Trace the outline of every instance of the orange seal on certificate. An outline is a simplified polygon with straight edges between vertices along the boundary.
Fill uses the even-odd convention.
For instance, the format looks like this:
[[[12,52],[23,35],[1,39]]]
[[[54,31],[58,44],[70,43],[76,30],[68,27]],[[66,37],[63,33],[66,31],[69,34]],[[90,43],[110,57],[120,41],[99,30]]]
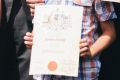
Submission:
[[[48,63],[48,70],[53,71],[55,71],[57,68],[57,63],[54,61],[52,61]]]

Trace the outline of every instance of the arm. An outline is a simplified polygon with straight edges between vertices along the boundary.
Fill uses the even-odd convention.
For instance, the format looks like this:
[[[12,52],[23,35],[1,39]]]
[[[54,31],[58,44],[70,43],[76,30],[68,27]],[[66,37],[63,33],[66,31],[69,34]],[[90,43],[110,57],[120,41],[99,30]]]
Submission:
[[[90,48],[91,55],[92,57],[96,55],[98,55],[96,54],[102,51],[107,47],[115,40],[116,36],[116,34],[113,22],[112,23],[108,21],[104,21],[106,22],[101,22],[101,26],[103,34],[102,32],[102,34],[97,40]]]
[[[96,54],[102,51],[107,47],[115,40],[116,36],[115,28],[114,23],[109,21],[111,19],[117,18],[116,17],[116,16],[113,6],[113,4],[109,2],[101,2],[101,0],[95,0],[94,8],[96,13],[96,16],[100,22],[101,30],[102,28],[102,34],[98,39],[90,48],[91,56],[93,56],[98,55]]]
[[[103,22],[101,22],[102,34],[101,35],[92,46],[89,46],[88,42],[87,44],[87,39],[81,39],[80,42],[80,56],[87,56],[94,57],[94,56],[98,54],[96,53],[99,53],[109,46],[115,39],[116,38],[116,34],[113,22],[105,21]]]

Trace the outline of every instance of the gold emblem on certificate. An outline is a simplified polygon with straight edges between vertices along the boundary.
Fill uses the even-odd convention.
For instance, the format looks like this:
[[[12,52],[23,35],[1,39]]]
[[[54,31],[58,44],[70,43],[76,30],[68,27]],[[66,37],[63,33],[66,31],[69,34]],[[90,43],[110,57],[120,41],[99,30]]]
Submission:
[[[42,75],[47,74],[52,75],[56,75],[73,76],[78,76],[79,58],[79,50],[80,52],[79,46],[79,42],[81,35],[82,19],[83,11],[83,7],[77,6],[56,5],[55,5],[36,5],[35,8],[34,24],[33,33],[34,37],[33,40],[33,44],[31,56],[30,69],[30,74],[32,75],[37,74]]]
[[[48,28],[50,30],[63,30],[71,27],[72,26],[71,21],[70,17],[71,19],[71,17],[68,11],[67,13],[63,8],[62,10],[62,7],[59,7],[55,9],[51,11],[51,12],[48,16],[47,14],[43,16],[43,21],[44,25],[48,25],[46,26],[46,30]]]

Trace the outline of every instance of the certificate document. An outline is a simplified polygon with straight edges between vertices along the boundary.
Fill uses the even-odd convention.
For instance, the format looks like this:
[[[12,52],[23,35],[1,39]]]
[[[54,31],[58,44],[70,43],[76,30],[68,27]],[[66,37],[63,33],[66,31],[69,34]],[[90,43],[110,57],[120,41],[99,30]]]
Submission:
[[[107,1],[116,2],[120,3],[120,0],[101,0],[103,1]]]
[[[38,74],[43,75],[47,74],[50,75],[55,75],[74,76],[78,76],[79,57],[80,48],[79,47],[79,43],[81,35],[82,19],[83,11],[83,7],[77,6],[58,5],[36,5],[35,8],[34,24],[33,33],[34,37],[33,38],[33,43],[31,56],[30,69],[30,75]]]

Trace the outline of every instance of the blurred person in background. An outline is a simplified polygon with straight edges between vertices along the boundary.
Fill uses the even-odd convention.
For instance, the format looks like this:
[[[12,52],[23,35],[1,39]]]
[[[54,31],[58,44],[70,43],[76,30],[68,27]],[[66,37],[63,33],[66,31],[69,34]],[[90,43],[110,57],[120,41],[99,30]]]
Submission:
[[[0,59],[1,59],[0,61],[2,65],[0,67],[0,80],[32,80],[32,78],[33,77],[29,76],[29,67],[30,53],[30,49],[27,49],[25,45],[24,44],[23,36],[24,36],[26,32],[30,31],[31,33],[32,27],[32,21],[31,23],[32,18],[29,14],[29,9],[26,4],[26,1],[24,0],[2,0],[2,17],[0,28],[0,55],[1,53]]]

